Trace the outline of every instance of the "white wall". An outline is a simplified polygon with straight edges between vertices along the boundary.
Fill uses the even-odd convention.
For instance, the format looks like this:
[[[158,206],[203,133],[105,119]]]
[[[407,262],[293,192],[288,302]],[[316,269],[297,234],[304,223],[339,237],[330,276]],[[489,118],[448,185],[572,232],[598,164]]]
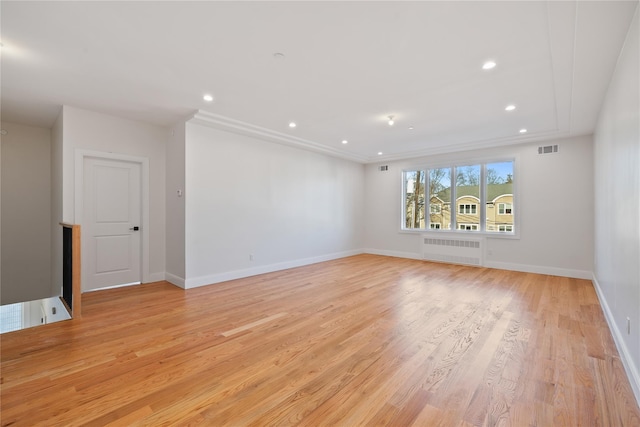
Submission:
[[[594,139],[595,167],[594,181],[595,191],[595,263],[594,274],[596,286],[605,312],[639,403],[640,401],[640,98],[640,78],[639,13],[637,9],[608,91],[599,119]],[[627,333],[627,317],[631,325],[631,331]]]
[[[166,180],[166,279],[176,285],[185,287],[185,166],[185,122],[181,122],[171,129],[171,136],[167,145]],[[182,195],[177,194],[181,191]]]
[[[560,140],[546,141],[542,144],[531,144],[440,155],[387,163],[390,171],[380,172],[377,164],[367,165],[365,175],[365,247],[368,252],[414,258],[422,258],[420,233],[400,232],[401,216],[401,174],[403,169],[427,165],[444,166],[460,162],[487,161],[511,156],[516,157],[516,181],[517,191],[515,205],[518,217],[519,239],[487,238],[487,253],[484,264],[490,267],[582,278],[591,278],[593,254],[593,242],[592,137],[586,136]],[[559,153],[539,155],[537,151],[538,145],[559,144]]]
[[[8,132],[2,136],[1,180],[2,184],[1,193],[1,304],[7,304],[38,299],[51,296],[51,189],[50,184],[51,150],[51,133],[49,129],[40,128],[4,122],[1,127]]]
[[[149,180],[150,184],[149,215],[150,222],[149,227],[150,239],[149,250],[149,271],[142,274],[152,281],[164,279],[165,263],[165,237],[166,233],[165,208],[166,191],[165,182],[166,156],[166,146],[169,136],[169,129],[72,107],[63,106],[63,196],[62,214],[64,222],[75,223],[75,160],[76,150],[87,150],[149,158]]]
[[[358,253],[362,247],[363,165],[356,163],[206,127],[198,124],[186,123],[186,288]]]

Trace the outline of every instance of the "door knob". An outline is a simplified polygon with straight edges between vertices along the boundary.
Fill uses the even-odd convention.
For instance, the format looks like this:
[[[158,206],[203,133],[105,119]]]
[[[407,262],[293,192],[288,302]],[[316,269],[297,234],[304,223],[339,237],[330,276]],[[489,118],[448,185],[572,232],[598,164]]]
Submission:
[[[139,226],[135,226],[129,229],[131,231],[137,231],[139,230]]]

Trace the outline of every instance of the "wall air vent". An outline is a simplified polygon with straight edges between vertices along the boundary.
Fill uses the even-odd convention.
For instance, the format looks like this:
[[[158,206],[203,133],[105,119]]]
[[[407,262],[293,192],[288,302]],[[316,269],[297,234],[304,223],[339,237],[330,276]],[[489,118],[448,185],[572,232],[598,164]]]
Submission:
[[[557,153],[558,151],[558,145],[551,145],[547,146],[542,146],[538,147],[538,154],[544,154]]]
[[[379,166],[379,171],[388,171],[388,165],[381,165],[383,166]]]

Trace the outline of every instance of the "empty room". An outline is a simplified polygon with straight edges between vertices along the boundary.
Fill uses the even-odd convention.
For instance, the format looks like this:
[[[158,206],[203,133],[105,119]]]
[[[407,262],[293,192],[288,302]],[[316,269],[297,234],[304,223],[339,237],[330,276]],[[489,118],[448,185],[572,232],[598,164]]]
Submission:
[[[495,426],[640,426],[640,6],[638,1],[1,1],[0,6],[1,111],[0,426]]]

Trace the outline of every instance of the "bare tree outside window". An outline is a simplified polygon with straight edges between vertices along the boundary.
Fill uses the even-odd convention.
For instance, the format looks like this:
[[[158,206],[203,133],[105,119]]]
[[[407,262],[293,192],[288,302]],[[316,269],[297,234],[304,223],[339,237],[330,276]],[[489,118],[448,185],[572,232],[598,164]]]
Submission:
[[[424,192],[425,188],[425,172],[420,170],[405,172],[405,187],[406,191],[405,206],[405,228],[409,229],[420,228],[424,228],[424,212],[425,196]]]

